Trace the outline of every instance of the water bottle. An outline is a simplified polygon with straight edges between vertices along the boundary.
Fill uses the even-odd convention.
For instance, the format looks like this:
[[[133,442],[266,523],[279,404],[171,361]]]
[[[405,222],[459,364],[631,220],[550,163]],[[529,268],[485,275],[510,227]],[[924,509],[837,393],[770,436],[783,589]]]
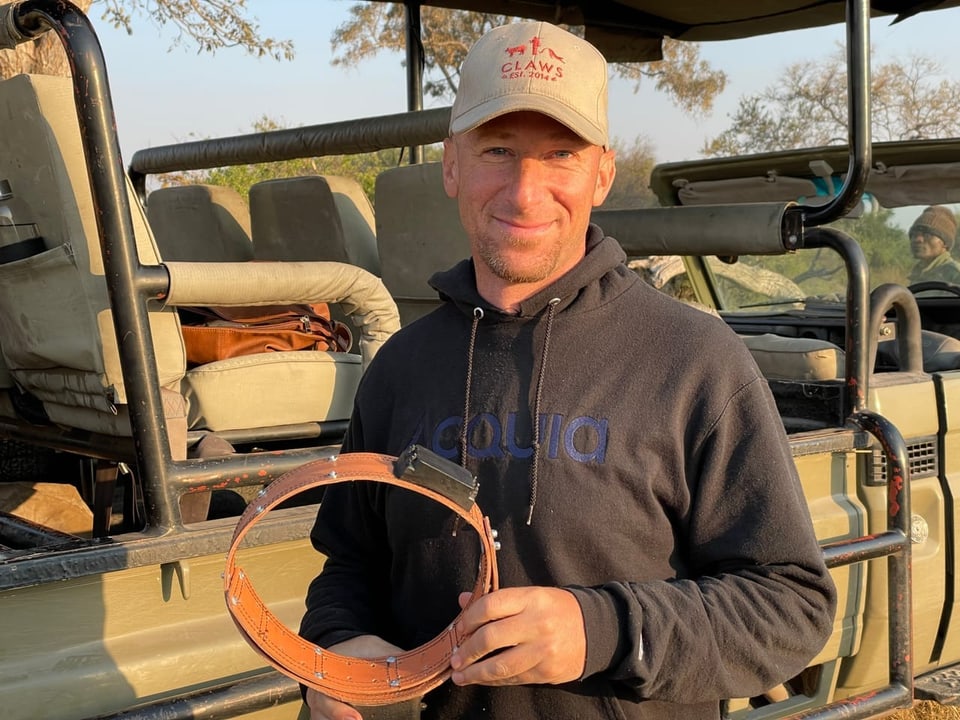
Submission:
[[[0,264],[8,263],[25,258],[43,251],[45,247],[44,241],[36,231],[36,226],[32,224],[18,225],[14,220],[10,202],[13,197],[12,189],[8,180],[0,179]],[[21,237],[22,230],[27,237]]]

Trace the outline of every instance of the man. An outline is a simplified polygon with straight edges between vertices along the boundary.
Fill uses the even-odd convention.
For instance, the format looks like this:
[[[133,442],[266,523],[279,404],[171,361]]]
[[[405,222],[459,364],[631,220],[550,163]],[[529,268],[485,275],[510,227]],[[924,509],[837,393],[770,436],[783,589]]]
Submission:
[[[467,636],[452,656],[453,680],[425,696],[423,714],[429,718],[718,718],[721,698],[757,695],[799,672],[820,648],[832,626],[835,592],[822,560],[774,402],[741,341],[717,318],[683,306],[646,285],[626,267],[620,245],[589,222],[591,209],[603,202],[615,176],[614,155],[607,142],[607,63],[592,45],[548,23],[522,22],[495,29],[475,43],[463,65],[443,160],[444,189],[457,199],[473,257],[430,279],[445,304],[397,333],[381,350],[362,380],[344,449],[398,454],[415,442],[461,462],[479,478],[478,504],[499,533],[500,588],[467,608],[458,629]],[[329,560],[310,587],[301,635],[340,654],[375,658],[420,646],[447,626],[466,600],[477,569],[478,541],[453,514],[415,494],[376,483],[332,486],[325,497],[311,538]],[[305,694],[313,719],[356,720],[360,712],[311,690]]]
[[[960,263],[951,257],[950,252],[957,234],[957,221],[953,212],[947,206],[935,205],[926,208],[912,225],[908,234],[913,257],[918,259],[907,278],[910,285],[922,282],[937,281],[960,285]]]

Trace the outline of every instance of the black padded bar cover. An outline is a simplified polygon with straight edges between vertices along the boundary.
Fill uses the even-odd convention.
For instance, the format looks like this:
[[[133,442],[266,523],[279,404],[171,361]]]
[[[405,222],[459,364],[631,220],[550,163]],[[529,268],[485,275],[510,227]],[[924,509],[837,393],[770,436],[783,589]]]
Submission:
[[[601,226],[604,232],[618,240],[628,256],[669,255],[712,255],[725,256],[782,254],[797,248],[802,235],[799,211],[788,214],[788,209],[798,207],[793,203],[753,203],[730,205],[713,205],[607,210],[594,210],[591,220]]]
[[[244,135],[169,145],[139,150],[133,156],[129,170],[144,175],[182,170],[199,169],[286,160],[298,158],[361,153],[412,145],[428,145],[447,138],[450,107],[441,108]]]

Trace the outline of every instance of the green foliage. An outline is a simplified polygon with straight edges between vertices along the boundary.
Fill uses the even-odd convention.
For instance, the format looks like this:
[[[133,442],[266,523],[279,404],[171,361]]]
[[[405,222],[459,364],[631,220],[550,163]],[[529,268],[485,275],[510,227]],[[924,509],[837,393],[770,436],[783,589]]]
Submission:
[[[909,244],[905,231],[892,223],[893,211],[882,209],[875,213],[868,213],[856,219],[846,219],[836,222],[832,226],[856,239],[863,250],[869,268],[871,288],[886,282],[905,284],[908,271],[913,262],[909,249]],[[842,262],[838,254],[830,249],[819,248],[802,250],[794,254],[764,258],[752,258],[745,262],[776,272],[800,286],[803,297],[813,297],[839,301],[844,299],[847,279]]]

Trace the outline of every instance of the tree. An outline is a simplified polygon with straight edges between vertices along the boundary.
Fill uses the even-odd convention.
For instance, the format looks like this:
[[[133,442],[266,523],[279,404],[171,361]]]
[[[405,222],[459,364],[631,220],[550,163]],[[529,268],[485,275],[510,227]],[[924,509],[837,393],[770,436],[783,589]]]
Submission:
[[[612,209],[646,207],[653,207],[659,204],[649,185],[650,175],[657,161],[651,144],[644,138],[638,136],[630,147],[624,147],[620,139],[616,138],[611,142],[616,151],[616,163],[617,173],[612,187],[604,204],[604,209]]]
[[[873,210],[857,218],[844,218],[831,225],[853,237],[863,249],[870,272],[870,286],[875,287],[886,282],[905,284],[909,270],[914,261],[911,256],[906,232],[894,224],[893,211],[874,206]],[[828,248],[815,248],[779,256],[763,256],[741,258],[739,262],[752,269],[760,267],[778,274],[799,286],[801,293],[788,296],[793,299],[800,297],[815,297],[840,302],[844,299],[847,283],[846,271],[840,256]],[[732,296],[727,299],[747,303],[764,303],[765,298],[762,293],[757,297]]]
[[[196,42],[201,50],[211,52],[224,47],[242,47],[249,53],[281,59],[293,58],[293,42],[263,36],[256,21],[246,15],[246,0],[103,0],[105,7],[101,17],[115,27],[132,34],[133,16],[144,15],[161,27],[171,23],[179,30],[173,44],[178,45],[186,39]],[[13,51],[0,49],[0,77],[8,77],[20,73],[69,75],[69,67],[60,40],[52,33],[46,33],[35,41],[23,44]],[[72,0],[86,14],[93,0]]]
[[[69,66],[61,41],[53,33],[47,32],[36,40],[22,44],[14,50],[0,50],[0,78],[6,78],[23,73],[69,76]],[[74,4],[83,12],[87,12],[93,0],[74,0]]]
[[[702,153],[708,156],[727,156],[844,143],[847,139],[847,82],[845,58],[838,52],[822,65],[812,61],[799,62],[788,66],[782,75],[782,80],[759,93],[741,97],[729,128],[705,144]],[[913,55],[904,61],[896,60],[879,65],[872,73],[871,93],[872,113],[872,133],[875,141],[919,139],[960,135],[960,82],[946,77],[942,66],[930,57]]]
[[[424,55],[424,92],[428,97],[449,98],[456,93],[459,81],[459,68],[473,42],[488,30],[512,20],[509,16],[458,11],[422,6],[421,19]],[[664,60],[648,63],[619,63],[613,66],[618,75],[635,82],[635,91],[645,79],[654,81],[657,90],[667,93],[676,104],[689,113],[706,114],[712,109],[715,98],[726,86],[726,75],[699,58],[699,48],[696,44],[676,42],[668,39],[664,41]],[[352,5],[349,10],[351,18],[334,31],[331,41],[334,49],[341,53],[332,64],[352,67],[384,50],[404,50],[406,17],[403,4],[367,3]]]

